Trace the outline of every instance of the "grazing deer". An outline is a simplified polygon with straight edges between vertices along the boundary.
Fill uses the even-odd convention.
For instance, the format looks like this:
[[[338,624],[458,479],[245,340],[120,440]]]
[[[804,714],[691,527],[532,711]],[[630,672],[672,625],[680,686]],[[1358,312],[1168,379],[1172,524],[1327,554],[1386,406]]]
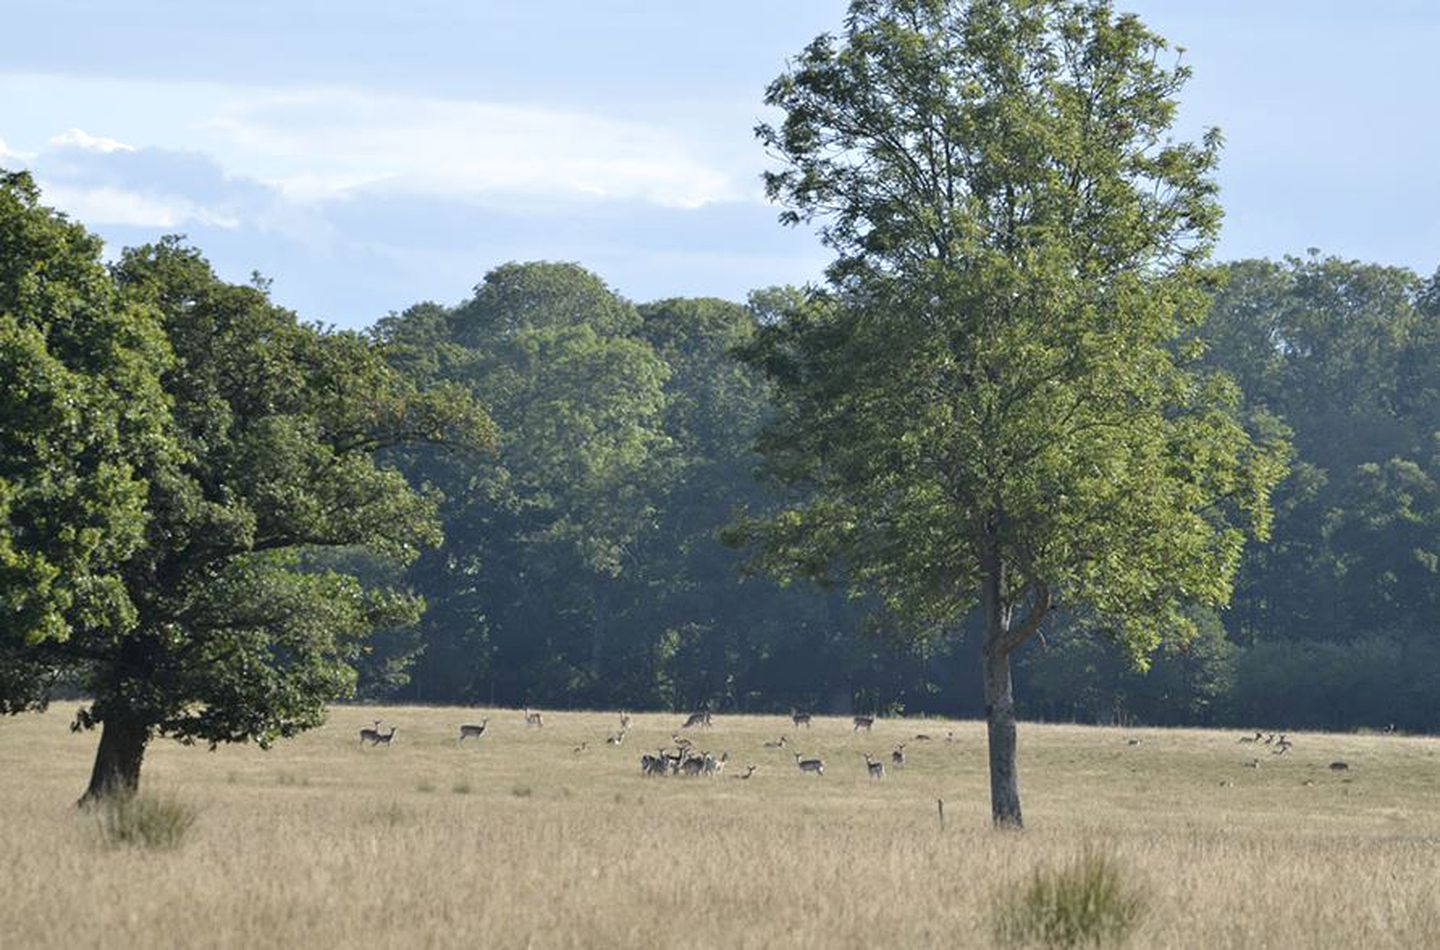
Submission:
[[[373,745],[378,744],[380,735],[379,730],[379,726],[382,720],[373,720],[373,728],[362,728],[359,732],[360,742],[362,745],[368,741]]]
[[[379,734],[376,730],[375,744],[383,744],[389,747],[397,731],[396,727],[392,726],[388,734]]]
[[[904,742],[896,745],[891,755],[892,763],[898,768],[903,768],[905,764]]]
[[[1262,737],[1262,732],[1257,731],[1253,737],[1247,736],[1242,737],[1237,741],[1240,743],[1258,743]]]
[[[1333,771],[1346,771],[1350,768],[1347,762],[1340,760],[1336,760],[1329,764],[1328,768]]]
[[[813,772],[819,775],[823,776],[824,772],[824,764],[822,760],[818,758],[808,759],[802,759],[800,753],[793,753],[798,767],[802,773],[809,772]]]
[[[1260,769],[1260,761],[1257,759],[1252,759],[1250,762],[1244,763],[1244,767],[1249,768],[1256,769]]]
[[[733,775],[731,779],[740,780],[749,780],[758,768],[752,764],[747,766],[747,771],[743,774],[737,775]]]
[[[883,779],[885,774],[883,762],[874,761],[872,755],[868,753],[864,753],[869,776],[873,779]]]
[[[809,713],[803,713],[792,710],[791,718],[795,728],[804,727],[809,728],[812,723],[812,715]]]
[[[478,738],[482,737],[486,730],[488,722],[488,716],[479,724],[465,724],[460,726],[460,734],[459,741],[463,742],[467,738]]]
[[[872,730],[875,717],[872,715],[858,715],[853,717],[853,725],[852,732],[860,730],[862,728],[868,732]]]
[[[689,716],[681,727],[683,729],[693,728],[702,726],[708,728],[712,725],[711,717],[711,713],[707,711],[693,713]]]
[[[781,735],[778,740],[764,742],[762,747],[769,748],[782,748],[787,744],[788,740],[787,736]]]
[[[922,733],[917,733],[914,737],[914,741],[931,741],[932,737],[928,734]]]
[[[622,744],[626,735],[626,731],[622,729],[619,733],[609,735],[606,740],[607,744],[618,746]]]
[[[535,727],[540,728],[544,726],[542,714],[538,711],[532,711],[527,707],[525,710],[525,723],[527,727]]]

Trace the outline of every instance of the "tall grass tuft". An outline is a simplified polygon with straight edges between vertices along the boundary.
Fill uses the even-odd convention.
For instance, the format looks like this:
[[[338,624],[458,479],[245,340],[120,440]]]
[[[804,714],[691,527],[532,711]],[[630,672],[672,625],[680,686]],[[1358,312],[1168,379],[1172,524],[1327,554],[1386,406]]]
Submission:
[[[194,807],[169,796],[138,794],[111,796],[91,807],[100,841],[107,847],[140,847],[157,850],[175,849],[183,842],[198,817],[198,812]]]
[[[1021,890],[1004,901],[996,918],[995,928],[998,941],[1004,945],[1058,948],[1114,946],[1124,942],[1145,912],[1145,901],[1141,893],[1130,884],[1118,863],[1101,851],[1087,850],[1068,865],[1058,869],[1037,869]]]

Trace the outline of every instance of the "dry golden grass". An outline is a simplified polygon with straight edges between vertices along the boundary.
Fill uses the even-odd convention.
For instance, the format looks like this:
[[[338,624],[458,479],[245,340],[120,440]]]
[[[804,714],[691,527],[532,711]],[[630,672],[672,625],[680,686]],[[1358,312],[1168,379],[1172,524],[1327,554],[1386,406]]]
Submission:
[[[988,946],[1002,893],[1090,848],[1109,854],[1143,893],[1148,909],[1131,942],[1138,947],[1418,947],[1440,946],[1440,741],[1419,738],[1298,734],[1290,756],[1237,742],[1238,733],[1024,725],[1020,735],[1027,832],[995,833],[988,826],[983,726],[969,722],[879,720],[872,735],[852,734],[848,720],[817,718],[811,730],[794,729],[788,718],[716,716],[714,729],[690,731],[701,747],[732,752],[728,773],[716,778],[642,778],[638,756],[669,740],[683,716],[639,714],[623,747],[603,743],[618,721],[612,713],[545,713],[545,729],[526,729],[519,710],[340,707],[326,727],[267,752],[249,748],[208,751],[158,742],[145,763],[145,785],[199,807],[199,820],[177,851],[106,848],[73,802],[84,786],[96,737],[70,735],[66,711],[0,720],[0,850],[7,874],[0,914],[0,947],[735,947]],[[360,748],[357,731],[379,716],[400,729],[391,748]],[[825,776],[800,774],[791,749],[826,759]],[[489,714],[484,738],[458,744],[458,725]],[[862,756],[884,756],[889,774],[882,783],[868,779]],[[889,769],[889,751],[907,741],[907,768]],[[761,748],[783,732],[797,741],[783,750]],[[947,828],[938,830],[936,798],[945,799]],[[749,782],[732,779],[750,762],[760,767]],[[1346,774],[1325,767],[1339,757],[1351,763]]]

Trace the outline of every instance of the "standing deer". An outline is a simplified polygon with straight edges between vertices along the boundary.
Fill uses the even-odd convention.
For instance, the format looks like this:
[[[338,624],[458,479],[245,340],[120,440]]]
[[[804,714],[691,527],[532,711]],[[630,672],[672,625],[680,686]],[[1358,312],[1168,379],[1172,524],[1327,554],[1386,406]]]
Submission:
[[[796,728],[803,727],[809,728],[812,723],[812,717],[810,713],[803,713],[792,710],[792,720]]]
[[[488,723],[488,717],[485,717],[480,724],[464,724],[460,726],[460,734],[459,741],[462,742],[467,738],[478,738],[482,737],[486,730]]]
[[[373,728],[362,728],[359,732],[360,742],[362,745],[368,741],[373,745],[378,744],[380,735],[379,730],[379,726],[382,720],[373,720]]]
[[[885,774],[884,766],[882,762],[874,761],[871,754],[865,752],[864,756],[866,763],[869,776],[873,779],[883,779]]]
[[[813,772],[819,775],[823,776],[824,772],[824,764],[822,760],[818,758],[808,759],[802,759],[800,753],[793,753],[798,767],[802,773],[809,772]]]
[[[543,727],[543,715],[538,711],[532,711],[527,707],[525,710],[525,723],[527,727]]]
[[[860,730],[862,728],[868,732],[872,730],[875,717],[872,715],[858,715],[853,717],[853,727],[852,732]]]
[[[376,734],[375,744],[383,744],[389,747],[397,731],[396,727],[392,726],[388,734],[379,734],[377,729]]]
[[[893,765],[898,768],[903,768],[905,764],[904,742],[896,745],[891,756]]]
[[[631,718],[628,712],[623,711],[619,715],[620,729],[622,733],[626,732],[630,728]]]

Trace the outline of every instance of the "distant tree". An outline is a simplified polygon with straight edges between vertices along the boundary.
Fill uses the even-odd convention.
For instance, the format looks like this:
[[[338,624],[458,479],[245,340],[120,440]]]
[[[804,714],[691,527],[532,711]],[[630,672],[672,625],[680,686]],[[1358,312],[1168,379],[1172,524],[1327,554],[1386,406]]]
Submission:
[[[401,590],[365,588],[353,575],[313,562],[317,551],[360,548],[403,562],[439,540],[434,499],[411,489],[396,470],[376,466],[375,453],[395,444],[420,440],[469,449],[492,445],[493,425],[472,399],[451,387],[421,391],[385,364],[378,349],[360,337],[301,324],[256,287],[220,282],[198,252],[169,240],[125,253],[113,272],[120,299],[157,320],[173,354],[159,379],[170,411],[162,430],[175,449],[150,453],[134,469],[145,485],[139,542],[129,544],[117,573],[129,606],[124,622],[103,622],[75,609],[65,652],[56,655],[91,700],[77,715],[76,728],[102,727],[86,799],[137,789],[145,748],[156,735],[214,744],[254,740],[264,745],[319,723],[326,701],[351,693],[358,659],[372,630],[413,622],[424,604]]]
[[[789,222],[815,222],[837,257],[828,270],[829,288],[760,331],[747,356],[778,389],[778,416],[761,441],[772,477],[807,496],[771,517],[740,523],[733,538],[754,544],[758,563],[785,577],[808,576],[875,593],[917,633],[952,634],[978,601],[985,619],[982,663],[989,733],[992,815],[997,826],[1021,826],[1010,659],[1058,605],[1102,616],[1134,656],[1149,654],[1162,631],[1193,632],[1186,606],[1225,603],[1247,531],[1264,536],[1269,489],[1284,470],[1278,449],[1253,442],[1237,417],[1238,393],[1226,378],[1200,371],[1183,335],[1201,323],[1207,305],[1204,267],[1221,216],[1211,178],[1220,140],[1210,132],[1198,146],[1167,138],[1187,69],[1160,64],[1165,41],[1103,0],[854,0],[841,39],[821,35],[770,88],[765,101],[785,113],[782,125],[759,127],[759,137],[783,165],[766,182]]]
[[[1272,639],[1347,640],[1358,638],[1432,636],[1440,603],[1440,401],[1440,308],[1433,305],[1432,288],[1407,269],[1343,260],[1313,252],[1305,258],[1237,262],[1225,266],[1226,283],[1202,332],[1208,363],[1237,377],[1245,394],[1247,411],[1275,415],[1293,432],[1297,458],[1292,474],[1275,492],[1274,544],[1248,550],[1238,578],[1235,607],[1225,622],[1242,645]]]
[[[634,306],[610,290],[598,277],[571,263],[504,264],[487,274],[470,300],[443,313],[424,304],[384,323],[378,332],[407,371],[432,372],[463,387],[490,408],[504,436],[497,455],[483,464],[453,464],[424,451],[408,453],[406,470],[445,491],[444,520],[448,539],[443,549],[417,563],[410,580],[435,603],[422,628],[427,646],[416,672],[416,689],[428,696],[495,699],[504,702],[615,701],[614,687],[627,675],[631,634],[623,619],[646,590],[632,585],[640,540],[654,529],[656,495],[664,491],[666,439],[662,427],[667,367],[640,333],[642,321]]]

